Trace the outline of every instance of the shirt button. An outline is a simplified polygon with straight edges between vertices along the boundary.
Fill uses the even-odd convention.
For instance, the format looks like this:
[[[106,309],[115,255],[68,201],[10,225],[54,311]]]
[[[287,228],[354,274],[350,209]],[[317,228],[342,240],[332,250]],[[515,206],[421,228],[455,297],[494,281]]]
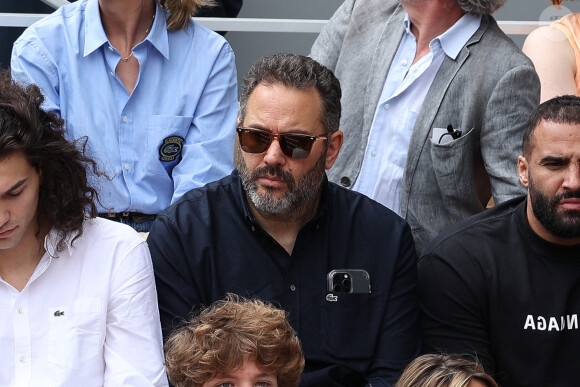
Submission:
[[[389,110],[390,108],[390,104],[385,104],[384,106],[385,110]]]
[[[114,50],[112,46],[108,46],[108,48],[111,52],[114,51]]]
[[[26,363],[27,359],[25,356],[20,356],[19,360],[20,360],[21,363]]]
[[[293,283],[291,286],[290,284],[290,289],[291,291],[295,291],[296,289],[296,287]]]
[[[127,122],[128,118],[125,114],[122,118],[123,123],[124,122]]]
[[[20,314],[24,314],[24,309],[22,308],[18,308],[18,313]]]
[[[376,156],[376,152],[374,149],[372,152],[371,150],[371,154],[374,158]]]
[[[346,187],[350,187],[351,183],[350,179],[348,177],[344,176],[345,177],[342,177],[340,181],[342,186]]]
[[[130,169],[130,165],[127,163],[125,164],[124,165],[124,169],[127,171],[131,170]]]
[[[251,226],[251,231],[254,232],[255,232],[255,227],[253,226]]]
[[[404,58],[401,62],[401,65],[406,66],[408,63],[409,62],[405,59]]]
[[[110,73],[111,76],[115,76],[114,72],[112,70]]]

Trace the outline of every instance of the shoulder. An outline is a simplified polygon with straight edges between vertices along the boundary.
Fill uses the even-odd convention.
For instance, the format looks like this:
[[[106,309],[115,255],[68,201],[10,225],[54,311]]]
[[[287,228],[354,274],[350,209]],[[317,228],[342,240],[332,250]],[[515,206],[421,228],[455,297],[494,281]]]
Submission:
[[[478,214],[463,220],[446,230],[434,239],[423,252],[420,261],[427,256],[436,256],[444,260],[452,260],[456,258],[464,260],[470,257],[475,258],[486,255],[482,252],[486,249],[493,250],[500,247],[494,242],[505,239],[510,231],[517,230],[516,213],[519,206],[524,205],[525,196],[520,196],[497,205]]]
[[[158,215],[158,219],[172,223],[186,222],[190,223],[192,218],[199,217],[203,218],[203,214],[211,212],[212,207],[218,209],[223,208],[225,212],[236,200],[234,199],[239,195],[237,192],[239,181],[237,175],[231,174],[221,179],[209,183],[202,187],[193,189],[184,194],[180,200],[170,206]]]
[[[204,55],[215,55],[221,52],[228,54],[233,54],[233,50],[225,38],[219,34],[203,26],[191,19],[187,26],[180,30],[172,31],[168,31],[168,36],[170,43],[180,45],[182,50],[184,45],[191,44],[198,46],[204,50]],[[200,54],[197,52],[193,54]]]
[[[82,243],[98,246],[101,251],[105,250],[117,250],[121,248],[128,252],[139,245],[146,243],[143,239],[134,229],[127,225],[117,222],[98,217],[85,220],[83,227]]]
[[[492,60],[496,59],[493,67],[500,69],[517,67],[518,66],[526,66],[533,67],[531,61],[523,54],[521,50],[501,29],[493,17],[483,15],[480,28],[468,43],[471,52],[475,54],[488,57]],[[491,62],[487,59],[485,62],[487,66]]]
[[[526,39],[523,48],[523,52],[533,60],[544,58],[544,60],[566,60],[573,63],[575,59],[573,49],[566,34],[559,28],[554,26],[543,26],[531,32]]]
[[[331,196],[332,212],[336,215],[343,217],[348,217],[344,220],[351,223],[355,221],[362,221],[366,228],[374,228],[387,226],[390,228],[395,228],[404,229],[409,228],[407,222],[391,210],[374,200],[360,193],[340,186],[329,181],[329,191]]]
[[[87,0],[83,0],[66,5],[59,8],[54,12],[29,26],[24,32],[18,40],[25,40],[33,36],[37,36],[41,38],[48,37],[52,37],[59,33],[59,30],[63,28],[78,28],[84,18],[84,14]]]

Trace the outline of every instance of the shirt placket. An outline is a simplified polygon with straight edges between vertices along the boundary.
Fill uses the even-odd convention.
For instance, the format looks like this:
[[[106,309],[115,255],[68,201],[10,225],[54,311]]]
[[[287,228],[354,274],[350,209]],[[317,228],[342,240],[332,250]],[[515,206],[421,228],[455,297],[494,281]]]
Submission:
[[[15,298],[15,301],[12,310],[12,320],[14,335],[14,345],[15,385],[20,386],[28,385],[31,379],[32,374],[31,349],[31,336],[29,316],[29,292],[27,287]]]

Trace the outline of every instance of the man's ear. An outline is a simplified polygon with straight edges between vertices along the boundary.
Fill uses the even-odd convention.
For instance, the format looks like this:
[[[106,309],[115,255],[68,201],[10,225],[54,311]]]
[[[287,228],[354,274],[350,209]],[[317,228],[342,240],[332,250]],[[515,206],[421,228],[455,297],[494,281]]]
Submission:
[[[523,156],[521,154],[518,158],[518,163],[517,163],[519,179],[521,184],[525,187],[528,188],[529,182],[529,167],[527,159]]]
[[[332,167],[338,155],[343,142],[343,131],[336,131],[329,136],[329,142],[327,150],[326,157],[325,167],[327,170]]]

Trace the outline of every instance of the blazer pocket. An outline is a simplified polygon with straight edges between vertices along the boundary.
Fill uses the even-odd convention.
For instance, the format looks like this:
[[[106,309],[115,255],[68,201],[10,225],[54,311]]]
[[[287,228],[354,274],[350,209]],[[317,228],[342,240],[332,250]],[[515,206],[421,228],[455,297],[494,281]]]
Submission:
[[[479,204],[474,187],[474,181],[475,149],[479,143],[476,131],[473,128],[467,132],[463,131],[463,135],[459,138],[445,144],[436,144],[429,140],[432,163],[439,189],[446,207],[455,211],[459,211],[463,217],[473,214],[474,208],[478,208]]]
[[[67,306],[53,306],[48,308],[49,331],[48,346],[48,361],[53,364],[73,369],[77,367],[84,362],[96,356],[100,353],[104,340],[102,336],[104,329],[102,298],[97,297],[92,298],[80,298],[71,305]]]

